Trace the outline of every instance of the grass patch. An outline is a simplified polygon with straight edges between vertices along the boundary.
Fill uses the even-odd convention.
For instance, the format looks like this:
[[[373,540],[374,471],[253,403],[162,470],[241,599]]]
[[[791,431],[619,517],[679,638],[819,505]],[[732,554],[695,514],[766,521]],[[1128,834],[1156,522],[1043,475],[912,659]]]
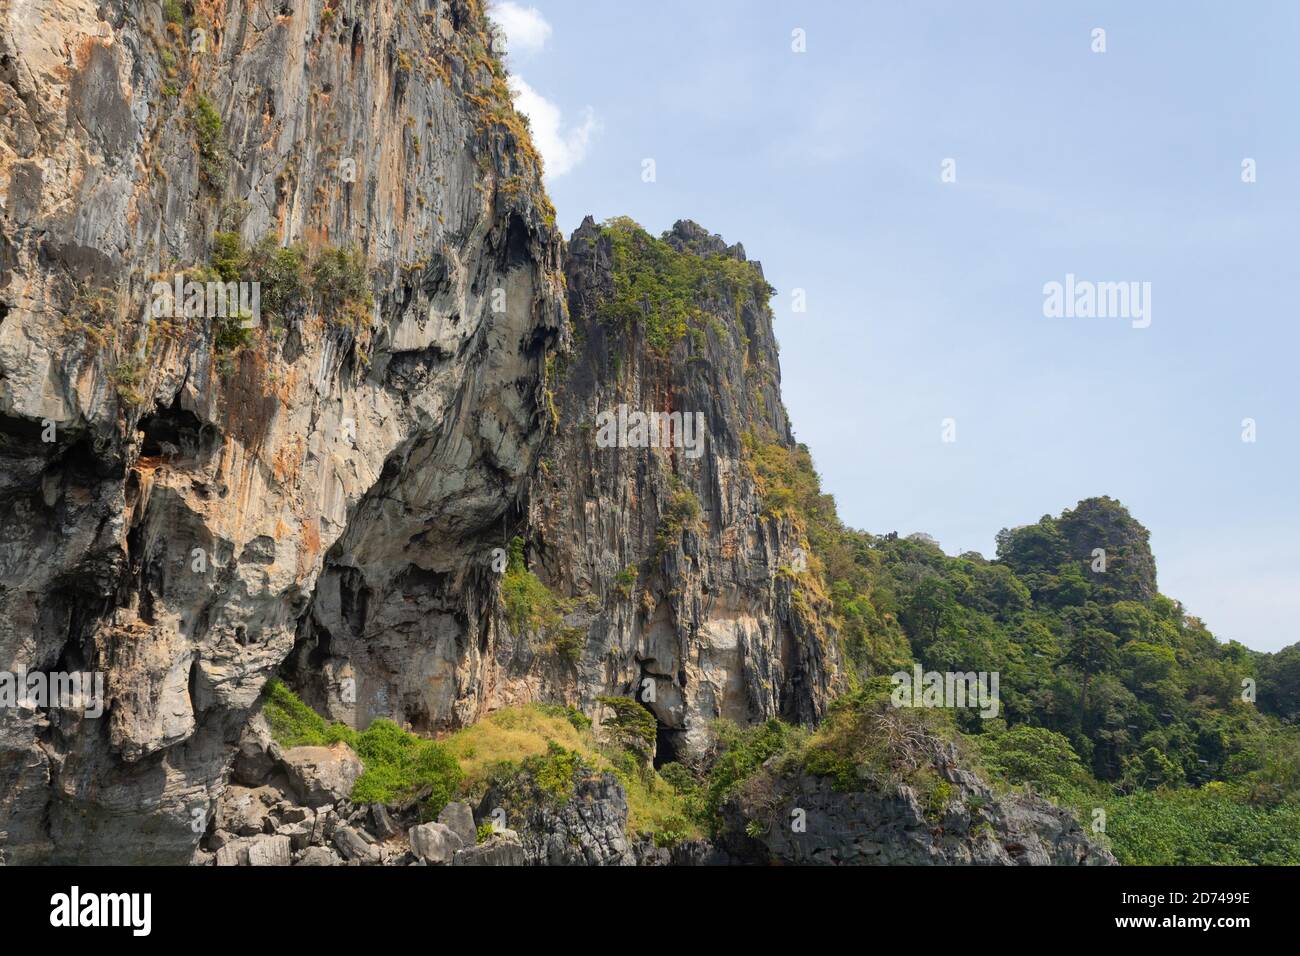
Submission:
[[[683,795],[637,755],[619,747],[615,740],[597,740],[589,718],[572,709],[540,703],[498,710],[473,725],[456,732],[444,741],[447,750],[457,759],[465,775],[461,790],[472,798],[484,794],[494,779],[522,769],[532,772],[549,792],[557,794],[565,790],[578,766],[615,773],[626,790],[629,811],[628,832],[647,837],[664,846],[700,836],[702,832],[692,819]]]
[[[692,822],[683,795],[654,771],[643,758],[611,741],[597,740],[590,718],[572,708],[551,704],[533,704],[502,709],[440,741],[414,736],[386,720],[377,720],[363,733],[339,723],[326,721],[279,680],[271,680],[264,691],[263,713],[281,747],[326,746],[342,741],[353,748],[366,766],[351,795],[354,803],[396,803],[431,788],[421,807],[421,819],[432,819],[452,798],[480,799],[493,782],[527,772],[548,796],[559,801],[571,797],[576,775],[581,768],[614,772],[626,789],[629,809],[628,830],[664,846],[701,835],[700,829]]]
[[[549,633],[557,629],[569,608],[568,603],[557,596],[532,572],[526,566],[523,553],[524,541],[516,536],[510,544],[507,568],[502,580],[500,594],[511,629],[517,634],[532,632]],[[564,648],[559,646],[558,651],[563,652]]]
[[[377,720],[363,732],[358,732],[339,722],[327,722],[280,681],[272,679],[265,689],[263,711],[274,738],[282,747],[329,746],[339,742],[347,743],[361,759],[366,769],[355,785],[351,797],[354,803],[392,804],[410,799],[428,788],[429,792],[420,805],[421,819],[433,819],[456,794],[463,776],[461,768],[443,744],[408,733],[389,720]]]

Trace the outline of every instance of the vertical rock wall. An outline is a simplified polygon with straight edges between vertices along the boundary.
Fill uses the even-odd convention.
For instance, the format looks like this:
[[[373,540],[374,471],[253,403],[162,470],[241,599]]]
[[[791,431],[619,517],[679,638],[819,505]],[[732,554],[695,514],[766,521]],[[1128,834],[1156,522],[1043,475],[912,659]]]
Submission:
[[[540,446],[545,355],[562,328],[561,244],[531,148],[509,103],[480,8],[469,0],[191,3],[168,23],[160,3],[7,0],[0,5],[0,631],[0,667],[12,671],[94,670],[107,674],[107,714],[96,720],[51,707],[0,712],[0,851],[8,861],[161,862],[187,859],[226,776],[231,749],[266,679],[287,657],[310,605],[356,608],[352,565],[368,564],[394,580],[458,580],[456,602],[482,603],[472,542],[516,513]],[[263,328],[232,362],[219,361],[211,322],[150,323],[143,311],[152,280],[208,263],[217,230],[316,249],[354,246],[363,252],[374,308],[357,329],[308,311],[278,329]],[[221,119],[204,127],[205,104]]]

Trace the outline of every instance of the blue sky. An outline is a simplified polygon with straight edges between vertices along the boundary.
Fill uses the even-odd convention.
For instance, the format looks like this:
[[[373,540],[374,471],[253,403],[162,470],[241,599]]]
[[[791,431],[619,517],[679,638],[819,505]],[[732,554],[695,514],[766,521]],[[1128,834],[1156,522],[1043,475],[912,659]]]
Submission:
[[[1120,499],[1151,532],[1162,592],[1179,599],[1223,638],[1271,651],[1300,640],[1300,442],[1300,331],[1300,5],[1292,3],[910,3],[534,2],[496,8],[509,33],[509,62],[549,168],[547,184],[566,235],[586,216],[630,215],[655,234],[686,217],[745,246],[779,292],[774,300],[786,405],[846,523],[869,531],[930,532],[950,554],[973,549],[992,556],[995,533],[1104,493]],[[1086,280],[1151,282],[1151,326],[1136,330],[1126,318],[1045,318],[1042,286],[1069,273]],[[957,441],[940,441],[944,418],[956,419]],[[1244,158],[1256,160],[1257,182],[1242,183]],[[806,53],[791,52],[793,29],[806,31]],[[1241,441],[1243,418],[1256,421],[1257,441]],[[956,162],[956,182],[940,182],[941,162]],[[790,309],[795,288],[806,290],[807,312]],[[656,182],[641,181],[645,158],[655,159]],[[1106,30],[1106,52],[1091,51],[1097,27]]]

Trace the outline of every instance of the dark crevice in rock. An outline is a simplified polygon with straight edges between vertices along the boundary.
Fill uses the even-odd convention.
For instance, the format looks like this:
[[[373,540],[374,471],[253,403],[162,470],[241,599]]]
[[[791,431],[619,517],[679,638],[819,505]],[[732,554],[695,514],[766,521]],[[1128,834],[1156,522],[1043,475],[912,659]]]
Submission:
[[[196,456],[202,451],[206,425],[196,414],[182,407],[179,392],[170,406],[155,411],[142,417],[137,424],[137,429],[141,434],[140,456],[145,457],[156,457],[171,459],[181,456],[188,458]]]

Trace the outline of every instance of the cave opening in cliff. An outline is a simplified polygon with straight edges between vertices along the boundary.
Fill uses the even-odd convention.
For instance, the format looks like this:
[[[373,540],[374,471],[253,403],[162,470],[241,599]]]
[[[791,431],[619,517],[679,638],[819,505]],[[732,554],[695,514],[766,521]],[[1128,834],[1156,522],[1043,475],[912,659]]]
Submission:
[[[137,426],[141,438],[140,455],[146,458],[162,458],[193,457],[202,451],[204,430],[203,423],[195,413],[181,407],[179,393],[170,406],[159,408],[154,412],[141,417]]]
[[[657,769],[667,763],[679,761],[679,743],[678,739],[681,731],[669,726],[657,718],[656,723],[656,742],[653,766]]]

